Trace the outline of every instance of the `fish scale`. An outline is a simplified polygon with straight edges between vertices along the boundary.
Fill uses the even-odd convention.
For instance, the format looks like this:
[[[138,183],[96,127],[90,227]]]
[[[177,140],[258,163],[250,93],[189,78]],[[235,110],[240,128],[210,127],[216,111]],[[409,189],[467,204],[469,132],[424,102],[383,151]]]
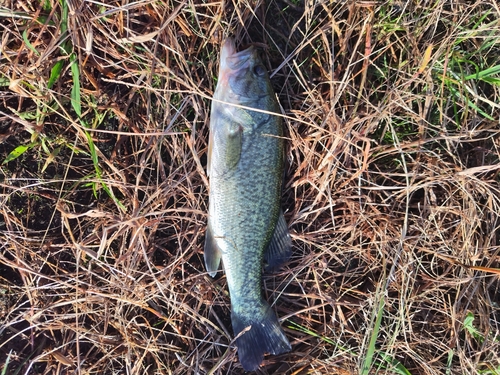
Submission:
[[[208,158],[208,172],[210,180],[209,210],[205,249],[205,264],[210,275],[215,277],[221,258],[225,270],[231,301],[231,315],[234,334],[238,336],[245,328],[250,328],[236,339],[240,362],[245,370],[254,370],[259,367],[265,353],[278,354],[288,352],[291,347],[281,328],[274,312],[263,298],[261,289],[263,259],[273,269],[288,259],[291,251],[291,241],[280,205],[280,201],[284,162],[283,124],[279,116],[240,107],[242,106],[279,114],[279,107],[266,71],[263,67],[257,52],[253,47],[237,53],[233,39],[228,39],[223,43],[220,62],[219,79],[212,104]]]

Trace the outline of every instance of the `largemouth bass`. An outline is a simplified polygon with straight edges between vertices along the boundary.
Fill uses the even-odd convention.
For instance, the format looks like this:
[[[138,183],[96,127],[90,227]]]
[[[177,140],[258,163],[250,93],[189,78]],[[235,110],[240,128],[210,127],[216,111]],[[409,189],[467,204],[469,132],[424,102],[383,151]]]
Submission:
[[[260,366],[265,353],[280,354],[290,351],[291,347],[271,307],[263,298],[261,288],[263,263],[269,268],[275,268],[288,259],[291,252],[291,241],[287,226],[280,207],[280,200],[284,167],[284,150],[283,127],[281,118],[270,113],[279,113],[279,107],[267,73],[254,46],[237,53],[233,39],[229,38],[223,44],[221,52],[218,81],[212,102],[207,167],[210,183],[208,223],[204,251],[205,264],[209,274],[214,277],[222,260],[227,279],[231,302],[231,317],[240,363],[245,370],[254,371]]]

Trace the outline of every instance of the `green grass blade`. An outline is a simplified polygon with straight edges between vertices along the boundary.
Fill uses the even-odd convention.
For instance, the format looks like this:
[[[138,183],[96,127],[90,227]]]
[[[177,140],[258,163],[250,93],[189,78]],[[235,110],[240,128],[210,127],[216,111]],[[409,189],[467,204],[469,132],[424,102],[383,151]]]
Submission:
[[[291,321],[289,326],[288,324],[288,328],[301,332],[305,333],[313,337],[319,338],[320,339],[332,345],[336,345],[337,343],[327,337],[323,336],[322,336],[311,330],[296,323]]]
[[[484,337],[477,329],[474,325],[473,322],[475,318],[473,313],[469,312],[466,316],[463,323],[463,326],[471,336],[475,338],[479,343],[483,343],[484,341]]]
[[[467,97],[462,94],[456,89],[455,88],[450,86],[450,90],[453,94],[455,98],[460,99],[465,101],[468,106],[486,118],[493,121],[495,120],[494,118],[485,112],[474,103],[467,98]],[[457,123],[459,122],[457,118]]]
[[[88,142],[92,160],[96,174],[96,177],[99,181],[103,189],[123,211],[126,212],[126,208],[118,199],[114,194],[111,188],[103,181],[102,177],[102,173],[98,163],[98,159],[97,150],[93,141],[89,133],[85,132],[86,137]],[[97,196],[96,184],[92,185],[94,196],[98,197]]]
[[[112,198],[113,200],[119,207],[123,212],[126,212],[127,210],[125,206],[118,200],[114,194],[111,188],[101,179],[100,178],[100,182],[104,190],[108,195],[108,196]]]
[[[453,361],[454,354],[454,350],[453,349],[449,349],[448,354],[448,356],[446,364],[446,375],[447,375],[451,374],[451,369]]]
[[[387,363],[391,365],[391,372],[392,370],[395,374],[402,375],[412,375],[408,370],[401,362],[387,354],[383,352],[380,352],[380,357]]]
[[[485,77],[481,79],[483,81],[490,84],[500,86],[500,78],[492,77]]]
[[[23,40],[28,48],[38,56],[40,56],[40,54],[36,49],[30,42],[28,39],[27,33],[28,29],[25,29],[22,34]]]
[[[9,154],[4,160],[2,163],[2,165],[6,164],[13,160],[17,159],[19,157],[34,146],[34,143],[31,143],[27,145],[22,145],[18,146],[12,151]]]
[[[78,116],[80,118],[82,114],[81,107],[80,82],[79,77],[80,72],[79,71],[78,61],[75,53],[72,53],[70,56],[72,77],[73,79],[73,84],[71,92],[71,101],[73,108]]]
[[[2,370],[1,375],[6,375],[7,373],[8,366],[10,361],[10,359],[12,352],[12,348],[7,356],[4,366]]]
[[[50,90],[60,77],[64,64],[64,60],[60,60],[56,62],[51,70],[50,76],[47,85],[47,86]]]
[[[86,136],[89,147],[90,155],[91,153],[91,158],[95,168],[99,170],[100,173],[100,170],[98,164],[98,158],[94,142],[93,142],[92,138],[88,132],[86,130],[85,132],[85,136]]]
[[[362,367],[361,371],[361,375],[365,375],[369,374],[369,371],[372,366],[375,350],[376,342],[377,340],[383,314],[385,303],[383,296],[381,297],[378,308],[375,322],[372,333],[370,339],[367,352]]]
[[[486,78],[490,77],[496,74],[500,74],[500,65],[496,65],[496,66],[491,67],[473,74],[468,75],[463,78],[466,80],[477,79],[482,80]]]
[[[62,10],[60,26],[61,35],[60,37],[62,41],[61,47],[65,55],[70,55],[70,63],[72,63],[76,60],[76,56],[71,55],[71,43],[69,39],[65,40],[67,37],[67,31],[68,9],[68,5],[66,0],[59,0],[62,6]],[[51,70],[50,76],[48,82],[47,86],[50,90],[59,78],[63,69],[65,62],[64,60],[58,60]],[[76,109],[74,103],[73,98],[80,95],[80,91],[78,88],[78,93],[76,93],[75,82],[75,76],[78,76],[77,80],[79,86],[79,71],[76,75],[73,65],[72,64],[71,68],[74,83],[71,95],[73,107],[77,112],[79,108],[81,114],[81,105],[79,104]],[[44,4],[50,6],[50,3],[47,2]],[[79,99],[77,103],[81,103]],[[75,68],[78,70],[78,67]]]
[[[64,40],[67,36],[68,26],[67,28],[69,9],[67,0],[60,0],[62,7],[61,22],[60,26],[61,34],[61,40]],[[66,55],[70,55],[71,51],[71,44],[69,40],[66,40],[61,46],[64,51]]]

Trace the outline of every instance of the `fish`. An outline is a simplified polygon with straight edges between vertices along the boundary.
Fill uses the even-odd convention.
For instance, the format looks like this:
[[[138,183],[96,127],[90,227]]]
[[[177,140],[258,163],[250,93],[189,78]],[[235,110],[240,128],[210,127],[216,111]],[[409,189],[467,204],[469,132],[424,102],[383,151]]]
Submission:
[[[276,314],[262,295],[262,270],[275,270],[288,260],[291,254],[291,239],[280,203],[284,173],[285,151],[284,129],[278,103],[267,72],[254,45],[237,53],[234,38],[226,38],[221,47],[218,79],[211,106],[207,168],[209,180],[209,200],[208,219],[204,247],[204,260],[208,274],[214,278],[222,261],[226,276],[231,304],[231,320],[240,363],[246,371],[254,371],[259,368],[266,353],[277,355],[291,351],[291,346],[281,327]]]

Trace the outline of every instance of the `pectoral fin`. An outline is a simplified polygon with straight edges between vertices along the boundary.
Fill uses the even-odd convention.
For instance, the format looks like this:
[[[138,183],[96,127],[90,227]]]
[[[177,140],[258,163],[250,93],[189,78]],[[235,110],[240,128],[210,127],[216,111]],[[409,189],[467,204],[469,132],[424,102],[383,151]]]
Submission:
[[[208,151],[208,164],[207,168],[209,176],[222,176],[236,167],[241,157],[243,136],[243,127],[233,120],[228,118],[222,113],[218,116],[216,112],[210,131]]]
[[[236,167],[239,161],[241,156],[242,146],[242,138],[243,130],[241,126],[237,124],[231,124],[226,127],[224,136],[224,146],[222,149],[223,153],[224,167],[224,173]]]
[[[274,234],[268,247],[264,255],[264,263],[266,271],[275,271],[291,257],[291,239],[285,219],[282,211],[280,211],[279,217]]]
[[[205,265],[208,272],[211,277],[215,276],[220,264],[221,257],[221,253],[219,248],[215,240],[210,224],[207,227],[205,240],[204,251],[204,255]]]

